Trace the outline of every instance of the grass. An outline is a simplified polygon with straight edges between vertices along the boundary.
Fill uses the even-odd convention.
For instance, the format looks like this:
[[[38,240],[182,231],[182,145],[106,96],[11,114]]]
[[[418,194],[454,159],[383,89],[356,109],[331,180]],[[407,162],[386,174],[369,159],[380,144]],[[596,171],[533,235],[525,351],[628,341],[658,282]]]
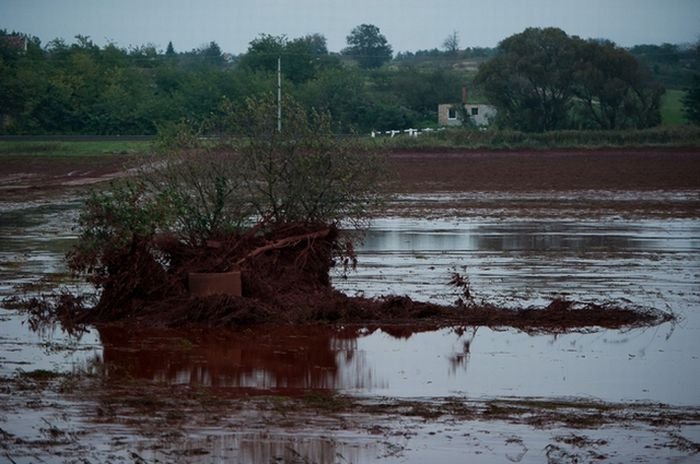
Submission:
[[[685,91],[681,90],[667,90],[665,94],[662,96],[661,103],[662,126],[675,126],[687,124],[687,121],[683,112],[683,107],[681,100],[685,94]]]
[[[665,95],[662,106],[663,124],[658,127],[644,130],[586,131],[567,130],[542,133],[529,133],[506,130],[488,130],[484,131],[454,128],[418,137],[403,135],[393,138],[384,137],[376,139],[361,137],[362,144],[371,150],[435,150],[494,149],[498,150],[521,149],[569,149],[671,147],[700,147],[700,127],[685,124],[680,101],[684,91],[672,90]],[[98,157],[102,155],[135,155],[152,153],[154,149],[152,141],[0,141],[0,155],[25,155],[59,157]]]
[[[72,157],[77,156],[116,155],[147,154],[152,151],[152,141],[0,141],[0,155],[30,155]]]
[[[466,149],[495,149],[499,150],[520,149],[593,149],[597,148],[700,147],[700,128],[691,126],[679,126],[665,127],[661,126],[656,128],[642,130],[588,131],[567,130],[542,133],[529,133],[506,130],[490,130],[482,131],[457,128],[445,130],[428,136],[414,137],[402,136],[393,138],[367,139],[367,146],[392,150],[420,150],[431,149],[435,150]]]

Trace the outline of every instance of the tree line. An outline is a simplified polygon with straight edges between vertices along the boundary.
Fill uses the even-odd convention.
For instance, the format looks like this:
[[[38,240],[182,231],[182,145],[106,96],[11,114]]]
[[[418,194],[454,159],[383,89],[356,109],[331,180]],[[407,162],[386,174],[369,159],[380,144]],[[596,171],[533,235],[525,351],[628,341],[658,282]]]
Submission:
[[[77,36],[71,44],[58,38],[44,45],[35,37],[0,30],[0,134],[153,134],[176,123],[202,124],[225,105],[244,105],[247,98],[275,92],[277,84],[277,61],[281,61],[284,92],[307,108],[329,113],[335,123],[335,131],[342,133],[435,126],[438,103],[458,103],[463,85],[471,88],[470,95],[499,107],[499,127],[536,131],[564,128],[614,128],[647,127],[658,123],[659,97],[664,90],[646,64],[612,43],[585,41],[556,29],[529,29],[506,39],[495,49],[471,48],[459,49],[456,31],[447,38],[441,49],[394,54],[386,38],[376,26],[364,24],[353,29],[347,37],[347,47],[339,53],[329,52],[324,35],[316,34],[295,38],[262,34],[251,41],[246,52],[238,56],[224,53],[215,41],[187,52],[178,52],[171,41],[163,52],[150,45],[125,49],[111,43],[100,47],[87,36]]]

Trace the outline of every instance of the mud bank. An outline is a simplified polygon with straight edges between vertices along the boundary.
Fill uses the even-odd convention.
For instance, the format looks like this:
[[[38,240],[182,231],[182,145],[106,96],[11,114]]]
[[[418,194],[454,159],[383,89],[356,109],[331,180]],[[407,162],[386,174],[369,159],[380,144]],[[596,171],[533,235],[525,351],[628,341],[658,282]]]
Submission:
[[[124,383],[117,386],[103,387],[100,374],[59,376],[30,373],[0,381],[3,391],[13,391],[13,397],[4,399],[4,415],[16,419],[14,428],[2,432],[2,456],[10,462],[36,462],[61,460],[67,462],[209,462],[222,460],[246,463],[269,462],[439,462],[458,463],[469,457],[480,462],[596,462],[600,461],[671,462],[694,459],[700,450],[692,435],[700,420],[698,408],[677,408],[652,404],[628,404],[534,398],[475,401],[458,397],[409,400],[391,399],[368,400],[339,396],[330,397],[310,393],[300,398],[268,397],[228,398],[203,389],[172,388],[149,384]]]
[[[106,272],[93,273],[91,279],[102,289],[98,303],[92,307],[85,305],[81,296],[64,293],[43,298],[18,299],[13,302],[15,307],[27,309],[37,320],[56,317],[66,324],[129,324],[150,327],[178,327],[201,326],[213,328],[237,328],[263,324],[307,324],[314,323],[379,325],[400,326],[431,328],[464,326],[512,327],[531,332],[544,331],[553,333],[592,328],[626,328],[655,325],[672,320],[672,313],[615,304],[578,303],[557,297],[543,307],[500,307],[485,301],[478,301],[472,296],[468,277],[454,271],[445,283],[454,287],[459,296],[454,304],[416,301],[409,297],[392,295],[373,298],[347,295],[334,288],[329,277],[334,265],[351,266],[354,255],[351,248],[344,249],[338,264],[338,248],[352,246],[342,240],[340,232],[334,226],[294,224],[276,228],[263,234],[247,233],[241,236],[232,236],[197,246],[186,245],[180,241],[159,237],[132,243],[124,247],[116,247],[101,258]],[[198,295],[190,288],[193,273],[225,272],[233,269],[241,273],[241,295],[214,294],[206,296]]]

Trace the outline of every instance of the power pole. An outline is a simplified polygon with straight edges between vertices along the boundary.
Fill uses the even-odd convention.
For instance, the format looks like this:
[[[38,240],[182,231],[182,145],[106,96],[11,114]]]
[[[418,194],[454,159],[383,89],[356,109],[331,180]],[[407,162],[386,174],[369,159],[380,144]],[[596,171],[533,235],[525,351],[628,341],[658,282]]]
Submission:
[[[282,114],[281,91],[281,56],[278,56],[278,64],[277,75],[278,79],[277,86],[277,100],[278,104],[277,125],[277,129],[281,134],[282,126]]]

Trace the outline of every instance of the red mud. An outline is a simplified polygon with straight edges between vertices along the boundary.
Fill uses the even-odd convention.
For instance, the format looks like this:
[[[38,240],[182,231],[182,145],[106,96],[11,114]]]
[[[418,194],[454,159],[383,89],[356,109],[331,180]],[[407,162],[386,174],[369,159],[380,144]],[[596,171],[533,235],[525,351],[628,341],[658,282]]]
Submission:
[[[412,324],[418,323],[431,326],[466,325],[511,326],[527,330],[559,331],[589,327],[623,327],[658,323],[668,319],[668,315],[629,308],[592,305],[582,306],[556,300],[546,308],[535,309],[505,310],[486,304],[459,304],[447,306],[412,301],[408,297],[392,296],[376,299],[349,297],[333,289],[328,275],[338,238],[337,230],[321,225],[301,227],[294,225],[265,234],[224,238],[217,248],[188,249],[173,241],[161,240],[153,243],[133,244],[129,250],[119,250],[111,257],[113,273],[102,285],[102,297],[96,308],[80,313],[82,322],[103,323],[124,321],[151,326],[185,326],[190,325],[228,327],[270,322],[294,324],[320,322]],[[389,187],[396,192],[472,191],[591,190],[684,190],[700,188],[700,151],[696,150],[587,151],[423,153],[395,153],[388,156],[396,177]],[[79,185],[81,180],[107,179],[119,174],[120,158],[107,156],[89,169],[71,170],[65,159],[58,162],[38,157],[24,164],[16,157],[7,157],[0,185],[12,189],[12,173],[23,172],[35,188]],[[189,296],[186,275],[191,272],[219,272],[236,268],[242,271],[243,297],[215,296],[199,298]],[[164,255],[171,264],[166,268],[156,260],[155,255]]]
[[[681,190],[700,188],[700,148],[677,149],[659,148],[631,149],[483,151],[443,152],[397,152],[389,154],[390,168],[396,175],[391,185],[392,191],[429,193],[437,191],[493,191],[516,192],[534,190]],[[124,174],[126,164],[133,164],[134,156],[102,154],[93,156],[61,157],[13,155],[1,155],[0,189],[7,191],[31,191],[92,184]]]
[[[436,191],[501,191],[505,192],[595,190],[683,190],[700,188],[700,149],[642,149],[638,150],[603,149],[594,150],[462,152],[452,153],[395,153],[389,156],[398,178],[393,187],[400,193],[428,193]]]
[[[392,324],[400,332],[400,326],[438,327],[459,325],[503,327],[514,327],[529,331],[559,332],[568,330],[595,327],[615,328],[657,324],[672,317],[664,313],[605,305],[578,305],[558,298],[545,308],[501,309],[487,303],[478,304],[470,300],[467,290],[461,288],[466,298],[450,306],[416,301],[404,296],[390,296],[374,299],[348,296],[333,289],[329,279],[332,257],[339,242],[338,233],[335,228],[322,225],[311,226],[291,225],[263,234],[250,234],[240,237],[228,237],[217,242],[216,246],[188,247],[178,242],[163,240],[152,243],[135,244],[108,257],[111,273],[99,282],[103,292],[95,308],[70,313],[80,322],[97,323],[125,322],[150,327],[181,327],[185,326],[236,327],[265,323],[288,324],[333,323]],[[190,295],[186,285],[189,272],[221,272],[232,268],[241,270],[243,297],[220,295],[200,297]],[[156,256],[171,264],[166,267],[159,265]],[[453,277],[453,286],[460,280]]]
[[[0,155],[0,162],[3,166],[0,170],[0,190],[6,198],[11,195],[15,197],[25,198],[39,193],[59,191],[63,189],[92,185],[126,175],[129,173],[128,166],[134,164],[135,157],[130,155],[101,154],[92,156],[80,156],[74,157],[66,156],[30,155]]]

